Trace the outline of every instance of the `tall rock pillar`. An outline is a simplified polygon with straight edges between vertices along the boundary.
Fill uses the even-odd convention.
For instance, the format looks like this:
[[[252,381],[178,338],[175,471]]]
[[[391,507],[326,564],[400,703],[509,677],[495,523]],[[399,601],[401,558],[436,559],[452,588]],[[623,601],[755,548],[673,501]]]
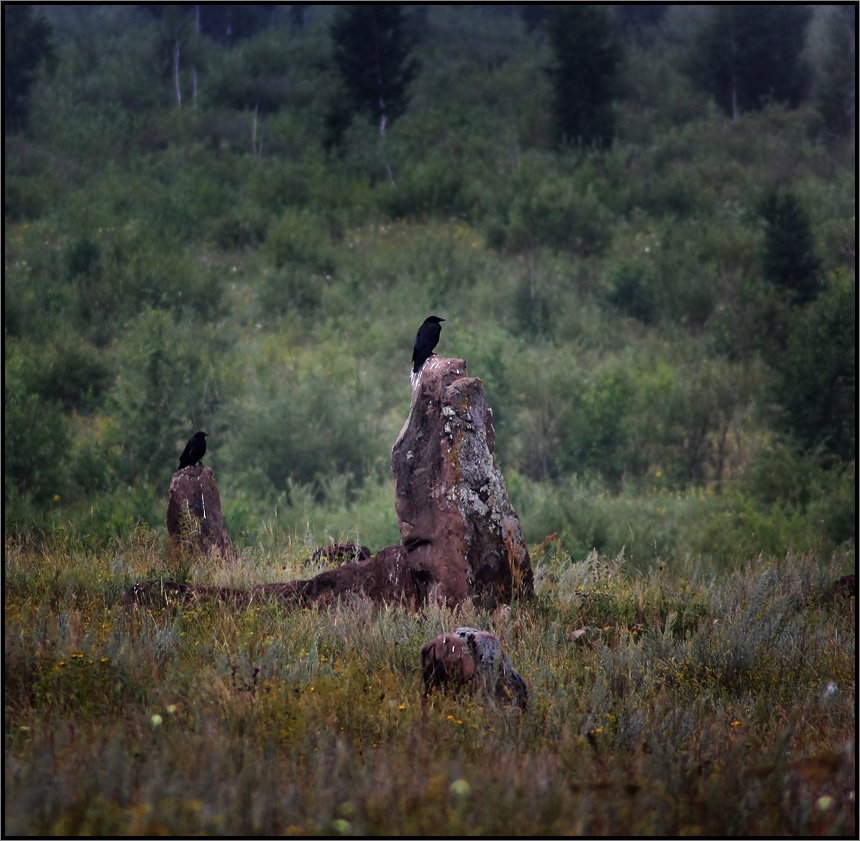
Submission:
[[[516,593],[528,597],[534,590],[529,556],[517,516],[509,500],[504,480],[493,459],[495,436],[491,410],[485,400],[482,380],[467,375],[465,360],[432,356],[425,364],[414,387],[410,414],[392,450],[392,465],[396,486],[395,506],[407,562],[422,597],[454,606],[469,597],[485,609],[509,602]]]

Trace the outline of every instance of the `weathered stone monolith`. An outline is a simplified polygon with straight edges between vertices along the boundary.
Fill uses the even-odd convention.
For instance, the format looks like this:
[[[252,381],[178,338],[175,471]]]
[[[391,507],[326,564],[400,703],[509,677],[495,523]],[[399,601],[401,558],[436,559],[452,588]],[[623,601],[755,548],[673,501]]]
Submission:
[[[503,476],[494,462],[495,435],[491,408],[486,404],[482,380],[467,375],[465,360],[433,356],[425,363],[414,386],[410,414],[392,450],[392,465],[396,486],[395,504],[403,546],[421,598],[454,606],[471,597],[479,606],[491,609],[500,603],[509,603],[515,593],[527,596],[533,592],[533,579],[529,556],[517,515],[510,502]]]
[[[222,516],[220,496],[214,474],[208,466],[198,463],[178,470],[174,473],[170,483],[167,516],[167,525],[171,551],[198,551],[209,557],[219,556],[227,560],[236,560],[237,554],[229,536]]]

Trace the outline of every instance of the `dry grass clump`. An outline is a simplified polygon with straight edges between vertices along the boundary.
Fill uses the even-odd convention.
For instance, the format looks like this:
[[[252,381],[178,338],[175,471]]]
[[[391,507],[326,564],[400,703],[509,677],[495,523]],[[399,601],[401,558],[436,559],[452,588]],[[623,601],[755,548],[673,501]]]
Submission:
[[[539,592],[535,600],[487,615],[470,607],[409,612],[355,597],[326,610],[303,610],[271,602],[238,608],[214,602],[123,607],[119,596],[132,581],[149,574],[237,586],[292,577],[307,561],[297,551],[257,558],[247,551],[239,569],[165,569],[158,540],[142,531],[111,552],[91,553],[67,540],[50,545],[6,540],[4,635],[5,830],[12,835],[228,834],[763,835],[851,834],[855,833],[855,598],[827,599],[827,585],[853,565],[852,557],[789,556],[779,563],[763,558],[718,577],[696,568],[628,573],[622,556],[573,562],[557,545],[536,552]],[[460,624],[492,629],[531,689],[525,712],[464,695],[421,695],[420,645]]]

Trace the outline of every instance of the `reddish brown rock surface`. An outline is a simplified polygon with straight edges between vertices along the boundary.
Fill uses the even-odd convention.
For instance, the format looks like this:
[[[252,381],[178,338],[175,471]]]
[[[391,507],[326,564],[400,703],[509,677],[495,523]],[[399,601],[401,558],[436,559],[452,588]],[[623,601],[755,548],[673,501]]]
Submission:
[[[174,582],[149,581],[136,584],[123,596],[127,604],[137,604],[172,598],[182,601],[215,599],[238,605],[248,605],[260,601],[277,600],[306,607],[312,605],[326,606],[340,597],[355,593],[364,595],[376,602],[397,603],[413,608],[417,604],[417,594],[412,575],[405,561],[405,551],[402,546],[385,547],[370,558],[318,574],[311,579],[258,585],[247,589],[241,589]]]
[[[220,496],[213,472],[209,467],[199,463],[179,470],[174,473],[170,483],[167,516],[167,527],[172,551],[200,551],[208,557],[219,556],[231,560],[236,559],[236,552],[227,532],[221,510]]]
[[[498,700],[526,707],[528,692],[525,682],[513,667],[507,655],[502,651],[498,638],[493,633],[463,626],[452,633],[441,635],[425,645],[421,651],[422,674],[425,694],[437,688],[456,691],[462,689],[472,692],[481,691]]]
[[[396,486],[395,504],[406,557],[421,598],[454,605],[470,598],[486,609],[510,602],[514,594],[530,595],[534,588],[529,556],[516,513],[510,504],[504,480],[493,459],[495,440],[491,410],[485,400],[482,380],[468,376],[464,360],[433,356],[425,363],[414,387],[410,414],[392,450],[392,465]]]
[[[263,585],[270,588],[279,588],[276,594],[280,597],[306,605],[316,603],[325,605],[343,595],[351,593],[362,593],[375,602],[398,603],[412,607],[416,605],[417,594],[413,578],[405,559],[405,552],[401,546],[391,546],[380,550],[376,555],[364,560],[321,573],[308,580],[292,581],[282,585]]]

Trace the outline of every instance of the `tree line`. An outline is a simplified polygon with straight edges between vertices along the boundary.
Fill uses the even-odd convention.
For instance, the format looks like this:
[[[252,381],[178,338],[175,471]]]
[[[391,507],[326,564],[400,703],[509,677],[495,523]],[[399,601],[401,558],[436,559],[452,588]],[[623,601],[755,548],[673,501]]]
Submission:
[[[686,70],[702,92],[713,97],[723,111],[733,117],[777,101],[793,106],[813,97],[827,132],[845,136],[853,128],[856,10],[852,5],[839,5],[830,20],[826,49],[814,80],[804,51],[805,39],[811,16],[811,7],[797,4],[732,4],[708,7],[685,57]],[[631,33],[652,39],[670,7],[665,4],[647,4],[646,11],[627,5],[527,4],[514,7],[532,31],[543,32],[551,47],[551,58],[545,69],[552,82],[557,142],[604,146],[614,137],[612,102],[619,97],[619,69]],[[408,108],[409,84],[418,69],[413,49],[420,39],[422,10],[395,4],[353,4],[342,7],[331,22],[332,60],[338,72],[340,88],[328,106],[329,142],[335,146],[350,118],[362,112],[374,120],[381,132]],[[309,12],[308,5],[275,6],[252,4],[149,4],[137,8],[158,22],[162,66],[176,81],[180,62],[191,65],[202,58],[202,41],[209,40],[230,47],[275,25],[302,28]],[[4,11],[4,116],[10,128],[22,127],[26,119],[28,93],[39,67],[52,68],[54,52],[51,25],[33,6],[10,4]],[[262,86],[256,96],[258,106],[266,101],[266,93]],[[177,80],[176,100],[181,106],[182,90]]]
[[[462,353],[487,384],[501,452],[513,470],[513,493],[553,510],[543,489],[595,482],[610,493],[745,486],[759,503],[808,505],[815,495],[764,464],[812,465],[825,483],[849,468],[855,456],[853,181],[853,8],[618,6],[270,6],[219,4],[181,6],[5,7],[5,446],[4,495],[19,522],[97,497],[108,512],[155,511],[162,475],[194,428],[214,429],[212,452],[236,477],[234,516],[248,523],[257,509],[339,504],[379,486],[398,405],[396,354],[429,311],[446,316],[448,353]],[[459,312],[440,311],[454,296]]]

